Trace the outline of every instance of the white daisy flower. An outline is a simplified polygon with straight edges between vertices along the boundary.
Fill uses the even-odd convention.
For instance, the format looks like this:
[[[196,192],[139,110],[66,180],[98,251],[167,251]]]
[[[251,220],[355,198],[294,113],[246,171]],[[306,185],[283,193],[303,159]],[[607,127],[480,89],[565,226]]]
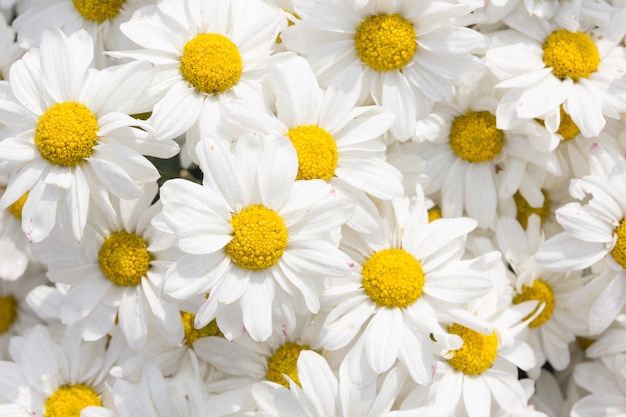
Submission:
[[[363,80],[360,94],[362,98],[371,97],[375,102],[396,115],[396,120],[390,130],[395,139],[406,141],[414,131],[416,118],[423,118],[429,113],[434,102],[451,100],[454,94],[452,86],[460,80],[477,78],[483,71],[483,63],[473,53],[482,51],[487,44],[484,36],[468,28],[456,26],[451,22],[452,18],[470,13],[476,5],[445,1],[403,0],[392,1],[372,0],[355,8],[355,0],[294,0],[294,10],[301,19],[285,30],[281,36],[286,47],[304,55],[310,63],[324,89],[345,68],[357,65],[363,73]]]
[[[76,32],[68,38],[60,30],[52,28],[45,32],[40,49],[30,51],[10,69],[10,87],[13,96],[0,101],[0,111],[10,116],[16,134],[0,141],[0,153],[8,164],[0,166],[11,177],[0,202],[0,209],[6,208],[28,192],[28,197],[22,209],[22,228],[29,240],[35,242],[43,240],[57,223],[69,239],[80,240],[85,226],[90,201],[96,202],[106,213],[111,213],[110,193],[124,199],[138,198],[142,193],[142,184],[158,180],[159,172],[142,154],[164,157],[173,155],[179,147],[172,141],[154,141],[146,131],[136,127],[149,128],[146,124],[128,115],[145,110],[143,93],[152,76],[149,63],[133,63],[98,71],[89,67],[93,57],[92,41],[85,31]]]
[[[517,221],[509,217],[500,217],[496,229],[497,240],[500,248],[509,265],[517,277],[515,287],[516,295],[512,298],[515,304],[530,300],[538,300],[538,308],[543,305],[543,310],[529,325],[529,337],[528,342],[535,351],[536,369],[528,370],[531,377],[538,377],[540,367],[547,361],[554,370],[562,371],[569,365],[570,359],[569,344],[575,340],[576,335],[586,334],[586,326],[590,305],[570,304],[571,297],[589,280],[584,279],[581,273],[557,273],[545,270],[536,263],[534,256],[543,242],[539,217],[533,214],[528,220],[528,224],[525,231]]]
[[[96,67],[103,68],[107,66],[103,51],[126,49],[136,46],[120,31],[120,24],[129,20],[140,7],[153,3],[153,0],[109,0],[105,1],[83,0],[32,0],[25,9],[15,19],[12,24],[17,34],[18,43],[24,48],[28,49],[39,46],[45,29],[49,27],[56,27],[62,30],[67,36],[82,29],[87,31],[93,40],[94,46]]]
[[[312,351],[302,351],[297,362],[299,381],[290,380],[289,389],[276,383],[266,382],[259,383],[252,388],[252,394],[257,403],[259,411],[258,416],[283,417],[305,417],[309,416],[332,417],[364,416],[377,417],[397,415],[391,410],[403,386],[405,378],[400,372],[391,371],[377,388],[376,379],[371,383],[362,387],[354,385],[346,372],[340,370],[338,378],[322,356]]]
[[[224,131],[231,137],[238,137],[251,129],[269,134],[289,137],[295,148],[299,162],[297,180],[322,179],[329,182],[340,195],[345,195],[354,201],[357,209],[354,217],[348,224],[357,231],[368,232],[376,228],[379,222],[378,210],[368,195],[385,200],[402,197],[403,193],[400,173],[385,161],[385,142],[382,136],[391,126],[394,116],[377,106],[356,107],[362,76],[356,67],[343,72],[325,91],[320,89],[314,74],[306,60],[291,53],[283,53],[271,57],[268,78],[276,97],[276,117],[268,112],[246,110],[246,103],[238,101],[226,106],[228,111],[223,122]]]
[[[80,337],[70,328],[65,328],[62,332],[62,339],[58,341],[54,340],[46,327],[36,326],[23,336],[16,336],[11,341],[10,350],[13,361],[0,361],[0,396],[4,401],[0,406],[0,413],[17,417],[35,416],[40,417],[84,417],[97,415],[87,413],[86,407],[102,407],[104,384],[108,376],[108,371],[115,357],[116,348],[106,348],[106,340],[95,342],[82,343]]]
[[[132,19],[121,26],[122,31],[133,41],[145,49],[116,52],[112,56],[133,58],[150,62],[158,70],[152,92],[159,99],[149,120],[160,137],[173,138],[186,133],[186,148],[193,161],[198,162],[194,152],[200,139],[215,132],[220,120],[223,104],[235,98],[243,99],[251,106],[265,106],[261,83],[267,73],[266,65],[279,28],[279,15],[276,9],[260,0],[241,0],[236,2],[221,0],[207,2],[191,0],[160,0],[157,5],[143,8]]]
[[[96,340],[108,334],[117,322],[131,348],[138,349],[142,347],[151,331],[157,332],[165,340],[182,337],[182,329],[178,307],[175,303],[164,300],[161,293],[165,272],[179,253],[174,247],[174,239],[160,232],[151,225],[151,219],[162,209],[159,203],[151,205],[157,191],[157,184],[148,184],[139,200],[112,200],[116,215],[110,217],[96,210],[91,213],[83,240],[79,243],[62,241],[54,235],[33,247],[35,256],[47,266],[49,279],[53,282],[67,286],[63,304],[60,308],[60,319],[65,324],[77,324],[86,340]]]
[[[589,267],[601,272],[599,276],[595,277],[571,301],[592,305],[588,322],[591,335],[597,334],[607,328],[623,307],[626,288],[623,284],[626,264],[626,227],[623,222],[626,211],[626,163],[621,155],[611,148],[595,143],[591,147],[590,162],[591,174],[582,178],[573,180],[570,186],[570,195],[580,201],[567,204],[556,210],[557,220],[565,231],[552,237],[543,244],[536,256],[537,262],[545,268],[556,271],[579,271]]]
[[[522,415],[529,411],[528,400],[532,393],[532,382],[528,380],[518,380],[518,368],[523,370],[532,368],[535,364],[533,350],[524,341],[520,334],[533,319],[541,312],[541,308],[536,311],[537,302],[533,301],[512,305],[510,295],[512,288],[506,283],[508,279],[504,273],[496,277],[492,275],[497,280],[491,292],[473,302],[470,311],[474,311],[494,326],[490,334],[479,333],[458,323],[453,323],[446,328],[448,332],[462,340],[462,347],[448,351],[444,355],[445,360],[438,360],[432,385],[425,387],[419,386],[409,392],[402,404],[402,410],[428,406],[429,415],[445,417],[505,415]],[[491,312],[493,304],[499,307],[495,312]]]
[[[552,133],[558,128],[560,115],[559,106],[563,105],[564,111],[568,113],[583,135],[588,137],[597,136],[606,124],[605,116],[618,119],[620,111],[624,111],[624,106],[618,97],[625,92],[620,80],[626,71],[626,58],[623,46],[619,46],[626,32],[626,8],[614,14],[607,25],[589,32],[570,31],[547,21],[540,25],[520,25],[515,32],[509,30],[501,38],[504,45],[492,48],[486,53],[486,63],[501,81],[498,87],[506,91],[497,108],[498,128],[509,128],[516,118],[531,119],[551,115],[551,119],[546,121],[546,125]]]
[[[493,89],[493,77],[487,76],[482,79],[480,84],[460,89],[454,101],[437,107],[435,112],[418,122],[415,137],[416,141],[421,142],[419,155],[426,161],[425,173],[431,181],[428,194],[439,190],[443,217],[459,217],[466,214],[477,220],[480,228],[493,228],[497,219],[498,201],[512,197],[517,190],[534,207],[542,207],[545,198],[533,177],[533,171],[549,172],[557,176],[560,172],[556,159],[545,148],[528,146],[529,138],[524,131],[499,129],[496,111],[499,100]]]
[[[358,371],[354,376],[365,381],[392,368],[398,361],[404,365],[417,383],[425,385],[430,383],[434,371],[435,355],[452,347],[440,322],[457,321],[486,334],[492,333],[491,326],[468,312],[465,307],[469,301],[485,294],[492,287],[486,272],[500,256],[494,252],[474,259],[463,259],[466,234],[476,227],[476,222],[469,218],[441,219],[429,223],[422,190],[418,188],[416,200],[405,219],[388,212],[383,215],[385,221],[378,233],[358,235],[346,230],[341,247],[355,260],[354,271],[349,280],[330,280],[325,296],[329,307],[329,313],[320,332],[320,345],[331,351],[349,346],[348,360],[353,364],[352,369],[369,370],[369,374]]]
[[[350,201],[336,196],[331,186],[321,180],[296,181],[298,162],[294,147],[286,137],[261,137],[250,135],[239,138],[231,151],[221,139],[201,141],[196,150],[204,177],[202,185],[176,179],[168,181],[162,186],[163,217],[167,225],[175,234],[179,246],[186,254],[177,260],[167,273],[164,290],[170,296],[183,300],[208,294],[208,298],[196,313],[196,328],[203,327],[215,317],[220,329],[228,339],[238,338],[245,330],[256,341],[268,340],[274,330],[291,332],[295,324],[295,314],[319,311],[319,295],[324,277],[346,277],[349,273],[349,260],[328,237],[329,233],[345,223],[353,215],[354,207]]]

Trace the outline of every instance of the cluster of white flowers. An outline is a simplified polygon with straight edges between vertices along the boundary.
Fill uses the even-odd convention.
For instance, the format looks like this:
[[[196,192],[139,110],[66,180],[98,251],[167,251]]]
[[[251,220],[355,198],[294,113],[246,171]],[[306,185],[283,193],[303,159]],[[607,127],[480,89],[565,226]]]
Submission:
[[[588,417],[626,415],[626,30],[626,0],[0,0],[0,417]]]

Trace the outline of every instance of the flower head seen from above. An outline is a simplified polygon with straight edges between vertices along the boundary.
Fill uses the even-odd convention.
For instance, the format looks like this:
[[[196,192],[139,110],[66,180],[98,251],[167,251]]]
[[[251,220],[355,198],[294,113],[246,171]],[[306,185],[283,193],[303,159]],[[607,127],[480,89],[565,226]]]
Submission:
[[[453,92],[453,85],[459,80],[476,78],[482,73],[483,67],[479,59],[471,54],[486,47],[486,38],[470,29],[454,26],[453,18],[470,13],[475,7],[441,0],[437,2],[400,0],[391,4],[381,0],[373,0],[356,8],[353,0],[330,1],[294,0],[294,10],[301,19],[283,32],[282,37],[284,43],[291,49],[302,54],[309,60],[323,87],[328,86],[337,75],[346,68],[357,66],[362,73],[363,83],[359,93],[362,98],[367,97],[397,116],[389,132],[396,138],[404,142],[410,137],[415,127],[415,120],[427,116],[435,102],[451,99]],[[329,56],[335,57],[339,64],[327,65]],[[462,37],[463,45],[458,42]]]
[[[201,137],[214,134],[219,125],[224,104],[236,98],[242,99],[250,108],[263,105],[262,82],[266,75],[266,67],[279,27],[279,13],[262,0],[243,0],[236,5],[228,0],[220,0],[209,2],[166,0],[159,0],[157,4],[145,7],[134,19],[122,24],[121,28],[128,38],[144,49],[111,52],[112,56],[130,58],[152,62],[161,81],[154,86],[154,93],[157,100],[149,121],[161,137],[173,138],[186,133],[184,148],[194,162],[198,162],[195,148]]]
[[[262,137],[251,133],[238,139],[232,151],[222,139],[200,142],[197,149],[204,175],[203,186],[180,180],[167,182],[161,189],[164,221],[175,235],[180,247],[186,254],[176,261],[167,274],[164,290],[170,296],[183,300],[209,294],[196,314],[196,327],[202,327],[215,318],[220,329],[228,339],[238,338],[245,329],[255,341],[263,341],[270,337],[273,331],[293,330],[296,314],[319,311],[319,294],[324,276],[347,276],[350,260],[325,236],[351,218],[354,208],[349,200],[336,196],[332,187],[321,180],[295,181],[298,165],[295,150],[287,137]]]
[[[16,128],[11,136],[0,142],[3,155],[10,163],[2,167],[10,177],[0,204],[5,209],[29,192],[22,209],[22,229],[30,241],[37,242],[45,238],[57,223],[69,239],[81,240],[91,202],[95,203],[106,212],[110,212],[109,193],[124,199],[137,198],[142,194],[142,185],[156,180],[159,175],[156,169],[142,154],[164,157],[172,155],[179,149],[175,142],[150,140],[149,127],[129,115],[141,110],[142,96],[152,77],[149,64],[140,62],[113,67],[99,71],[91,68],[93,53],[92,41],[86,32],[80,31],[67,38],[59,29],[49,29],[44,36],[40,53],[36,50],[31,51],[12,66],[11,73],[11,95],[0,101],[0,106],[14,118]],[[99,89],[92,89],[93,83],[99,84]],[[60,60],[68,65],[62,66],[57,65]],[[42,74],[40,79],[32,74]]]

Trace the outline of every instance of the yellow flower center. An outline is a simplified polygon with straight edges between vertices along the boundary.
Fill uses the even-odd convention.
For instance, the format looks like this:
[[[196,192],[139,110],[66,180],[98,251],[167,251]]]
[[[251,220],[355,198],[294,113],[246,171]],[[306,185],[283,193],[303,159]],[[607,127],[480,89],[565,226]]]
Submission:
[[[180,71],[184,79],[192,85],[199,91],[206,94],[214,94],[223,93],[233,87],[240,79],[243,68],[243,62],[238,48],[230,39],[220,34],[212,33],[198,34],[184,46],[180,67]]]
[[[513,196],[517,210],[516,218],[523,228],[526,229],[528,224],[528,220],[531,215],[534,214],[539,216],[542,224],[546,220],[550,212],[550,202],[546,190],[541,190],[544,197],[544,202],[542,207],[534,207],[530,206],[526,199],[525,199],[518,190]]]
[[[334,176],[334,172],[337,165],[338,155],[336,143],[332,135],[324,129],[316,125],[308,125],[304,126],[298,126],[289,130],[286,134],[290,139],[296,150],[299,164],[296,180],[301,180],[322,179],[327,181]]]
[[[570,78],[575,81],[581,78],[586,78],[592,73],[596,71],[600,62],[600,56],[597,47],[588,34],[581,32],[570,32],[565,29],[561,29],[554,32],[547,37],[543,45],[543,61],[547,67],[552,67],[552,71],[555,76],[560,79]]]
[[[11,295],[10,295],[0,297],[0,334],[7,332],[13,324],[17,316],[17,308],[18,304],[16,299]]]
[[[83,408],[90,406],[102,406],[102,401],[94,390],[90,387],[84,384],[73,384],[59,387],[45,402],[45,410],[44,417],[80,417],[80,413]]]
[[[268,361],[268,369],[266,377],[267,380],[277,383],[289,388],[289,384],[287,380],[282,374],[286,375],[299,385],[301,384],[298,378],[297,362],[300,352],[304,350],[310,350],[310,347],[306,345],[301,345],[294,342],[288,342],[276,350],[273,355]]]
[[[464,115],[456,117],[452,123],[450,135],[450,145],[453,151],[461,158],[469,162],[478,163],[492,160],[499,154],[502,149],[504,141],[504,133],[496,127],[496,117],[487,111],[475,112],[471,111]]]
[[[526,301],[535,300],[540,301],[536,308],[525,320],[534,314],[540,308],[541,304],[546,304],[543,310],[529,325],[529,327],[534,328],[539,327],[551,318],[555,305],[554,295],[551,287],[547,283],[540,279],[535,279],[535,280],[532,286],[523,285],[521,293],[516,295],[513,299],[513,304],[518,304]]]
[[[377,305],[387,307],[406,307],[414,303],[421,295],[423,290],[425,277],[419,260],[403,249],[390,248],[374,253],[362,266],[362,282],[365,292]]]
[[[98,126],[96,118],[85,105],[75,102],[65,102],[52,105],[39,119],[36,127],[34,140],[42,158],[55,165],[64,166],[74,166],[82,163],[84,159],[90,157],[93,152],[92,148],[96,145],[97,139]]]
[[[613,249],[612,248],[611,254],[617,263],[626,269],[626,219],[623,219],[620,225],[616,230],[617,240]]]
[[[195,341],[200,338],[214,336],[223,337],[223,334],[218,327],[215,319],[205,326],[197,330],[194,325],[195,314],[188,312],[181,312],[181,318],[184,330],[184,337],[186,344],[190,347],[192,347]]]
[[[454,356],[447,361],[457,370],[467,375],[478,375],[490,368],[497,356],[498,340],[495,331],[489,335],[485,335],[455,323],[448,329],[448,333],[460,336],[463,340],[463,346],[459,349],[454,351]]]
[[[261,205],[250,205],[232,216],[230,223],[234,230],[232,239],[224,249],[238,267],[250,270],[261,270],[269,268],[275,265],[282,255],[287,245],[288,237],[287,228],[282,218],[274,211]]]
[[[73,0],[74,7],[85,19],[100,22],[115,18],[118,14],[125,0]]]
[[[22,218],[22,211],[24,204],[25,204],[28,197],[28,192],[25,193],[25,194],[7,208],[10,214],[11,213],[16,219],[21,220]]]
[[[356,52],[362,61],[373,69],[379,71],[387,71],[401,68],[407,65],[413,57],[417,47],[416,32],[411,22],[397,14],[385,15],[370,16],[360,23],[356,30],[355,41]]]
[[[99,253],[99,263],[103,273],[110,281],[119,286],[135,286],[140,284],[142,279],[147,273],[152,256],[148,251],[146,242],[142,237],[134,233],[129,233],[125,231],[111,233],[104,241]]]
[[[442,213],[440,208],[436,206],[428,210],[428,221],[429,223],[441,218],[442,218]]]

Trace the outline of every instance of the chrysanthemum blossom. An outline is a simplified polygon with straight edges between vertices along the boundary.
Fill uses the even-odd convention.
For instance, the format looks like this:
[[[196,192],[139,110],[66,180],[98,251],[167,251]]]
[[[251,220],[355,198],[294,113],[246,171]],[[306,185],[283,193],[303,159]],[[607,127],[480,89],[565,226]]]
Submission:
[[[453,18],[467,14],[475,9],[475,5],[446,1],[402,0],[391,2],[383,0],[373,0],[355,3],[355,0],[294,0],[294,10],[301,19],[284,31],[281,37],[287,48],[302,54],[309,60],[324,89],[345,68],[357,65],[363,73],[363,81],[360,95],[362,99],[369,98],[397,116],[389,132],[398,140],[406,141],[415,129],[415,120],[426,116],[435,102],[450,100],[453,96],[453,85],[460,80],[474,79],[483,72],[483,64],[473,53],[481,53],[486,45],[486,37],[472,29],[456,26],[453,22]]]
[[[90,202],[95,202],[107,213],[111,213],[109,193],[124,199],[138,198],[142,193],[142,185],[156,180],[159,176],[158,170],[142,155],[165,157],[172,156],[179,147],[172,141],[155,141],[150,137],[148,125],[128,115],[144,111],[143,95],[153,76],[148,63],[139,62],[112,67],[99,71],[91,68],[93,53],[92,38],[83,30],[66,37],[59,29],[50,28],[44,35],[40,48],[29,52],[11,67],[9,85],[12,95],[0,101],[0,112],[12,121],[12,135],[0,142],[0,152],[5,162],[0,169],[11,178],[0,201],[0,208],[5,209],[29,192],[22,209],[22,228],[28,239],[34,242],[42,241],[57,223],[68,238],[80,241],[85,225]]]
[[[223,104],[235,98],[244,99],[251,107],[264,105],[262,82],[266,75],[266,65],[279,30],[279,15],[276,8],[261,0],[242,0],[235,2],[227,0],[205,1],[181,0],[161,0],[155,5],[144,7],[129,21],[121,25],[122,32],[143,49],[120,51],[111,54],[117,57],[126,57],[150,62],[157,71],[156,82],[150,91],[158,101],[149,120],[160,137],[171,138],[186,134],[185,150],[196,163],[195,147],[202,137],[213,134],[219,125]]]
[[[151,225],[151,220],[161,209],[160,203],[151,204],[157,193],[157,184],[151,183],[145,187],[142,197],[132,200],[111,199],[116,214],[110,217],[95,207],[90,214],[83,240],[79,243],[62,241],[55,235],[33,246],[34,253],[48,268],[47,275],[52,282],[62,285],[65,293],[59,311],[59,318],[65,325],[75,325],[81,329],[82,337],[87,340],[97,340],[110,333],[113,326],[118,325],[131,349],[140,349],[149,337],[159,336],[165,341],[180,338],[183,332],[178,305],[170,301],[163,300],[161,290],[165,273],[172,261],[180,254],[174,247],[173,238],[160,232]],[[51,291],[51,287],[41,287],[34,290],[43,294],[31,296],[31,301],[42,299]]]
[[[624,47],[620,44],[626,32],[626,10],[621,10],[604,26],[588,32],[571,31],[546,21],[544,25],[524,25],[516,28],[519,32],[509,32],[499,41],[505,44],[491,49],[486,53],[486,65],[502,80],[498,86],[506,92],[500,103],[496,114],[499,128],[508,128],[517,119],[546,118],[546,126],[554,133],[560,126],[560,105],[564,109],[585,137],[597,136],[606,124],[605,117],[618,118],[624,109],[623,101],[615,98],[624,94],[623,76],[626,66]]]
[[[589,330],[592,335],[598,334],[609,326],[623,307],[626,293],[624,284],[626,265],[626,167],[626,161],[616,150],[595,142],[591,147],[590,160],[591,174],[580,179],[571,180],[570,195],[580,201],[566,204],[556,210],[556,218],[563,228],[563,232],[552,237],[541,246],[536,257],[538,263],[545,268],[557,271],[580,271],[591,267],[593,272],[599,273],[573,297],[572,303],[578,302],[592,305],[588,321]]]
[[[476,227],[476,222],[468,218],[442,219],[429,223],[422,190],[418,188],[416,202],[404,216],[396,216],[389,211],[384,214],[385,221],[376,233],[359,235],[346,230],[341,246],[355,261],[354,272],[348,280],[329,280],[328,289],[325,293],[329,313],[320,332],[320,345],[328,350],[347,349],[351,371],[356,380],[367,381],[401,363],[417,383],[427,386],[432,380],[436,355],[451,348],[451,341],[440,323],[455,320],[481,333],[491,334],[491,326],[465,310],[468,302],[487,293],[492,286],[486,272],[499,257],[495,251],[480,257],[463,259],[466,235]]]
[[[206,295],[206,300],[196,313],[195,324],[198,329],[216,318],[218,326],[227,338],[232,339],[247,331],[254,340],[263,341],[269,338],[274,330],[290,332],[295,326],[295,313],[319,312],[319,295],[325,277],[346,277],[350,271],[350,261],[330,239],[330,232],[342,225],[353,215],[354,207],[349,200],[338,197],[330,185],[322,180],[296,181],[298,161],[294,147],[287,137],[263,137],[253,134],[238,138],[232,151],[221,138],[199,142],[196,151],[204,177],[202,185],[179,179],[167,181],[161,189],[164,222],[175,234],[179,247],[186,253],[172,265],[167,274],[163,290],[170,296],[183,300]]]

